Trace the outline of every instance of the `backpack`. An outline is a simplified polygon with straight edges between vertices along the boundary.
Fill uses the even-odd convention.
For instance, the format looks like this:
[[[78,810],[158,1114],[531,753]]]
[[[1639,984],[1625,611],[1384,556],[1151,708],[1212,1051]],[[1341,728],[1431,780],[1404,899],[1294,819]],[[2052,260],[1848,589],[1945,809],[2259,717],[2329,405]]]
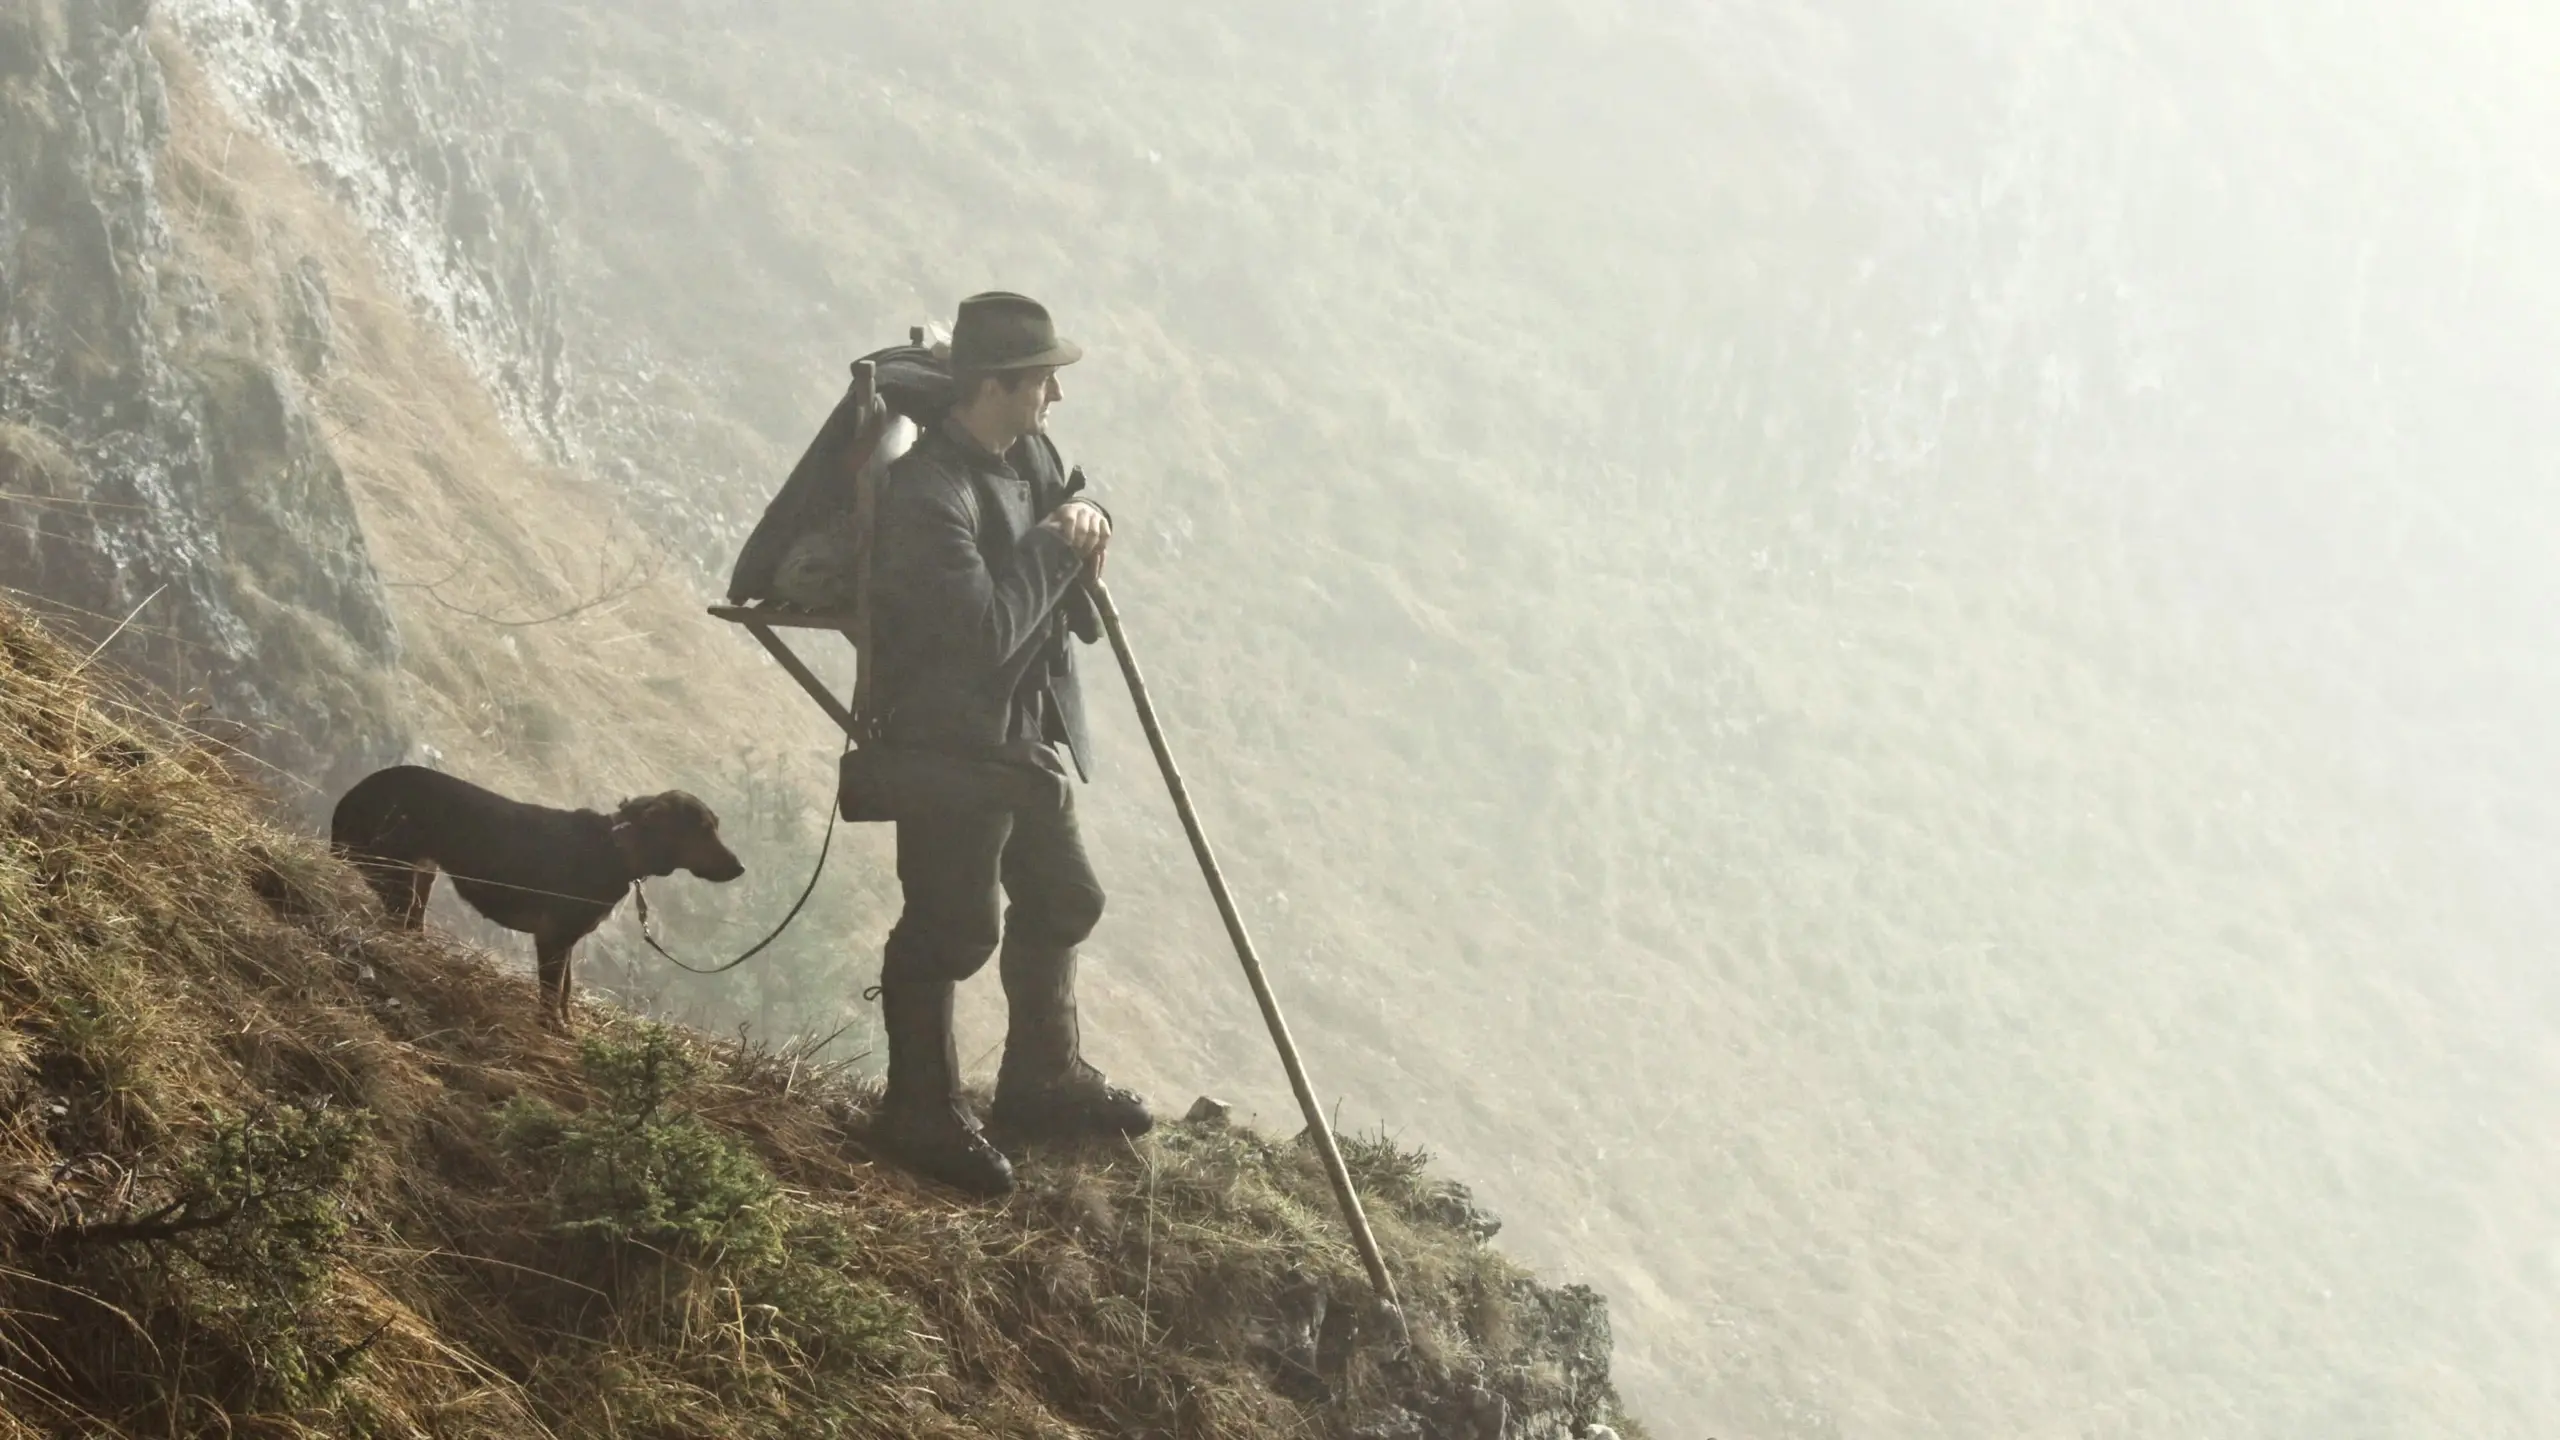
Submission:
[[[869,589],[874,513],[888,466],[911,445],[920,428],[940,422],[953,400],[947,345],[918,327],[910,332],[910,344],[877,351],[852,363],[850,388],[829,414],[747,539],[731,574],[727,595],[732,606],[823,620],[823,628],[837,628],[856,649],[856,682],[848,727],[862,733],[877,723],[870,713],[872,622]],[[763,626],[750,622],[750,630],[809,686],[817,684]]]
[[[744,544],[728,585],[729,607],[712,607],[715,616],[745,625],[777,660],[846,728],[849,742],[839,779],[839,811],[845,820],[892,820],[904,813],[987,807],[1015,810],[1063,803],[1065,770],[1045,747],[1031,746],[1040,754],[951,757],[874,745],[881,719],[872,709],[871,552],[880,487],[890,466],[924,428],[942,422],[954,400],[947,339],[917,327],[906,345],[879,350],[852,363],[849,390],[832,410]],[[771,632],[776,627],[836,629],[856,647],[856,682],[850,707],[836,703],[821,680]],[[815,605],[794,597],[791,570],[813,551],[822,555],[832,597]],[[1091,598],[1078,590],[1067,609],[1069,630],[1089,642],[1101,629]],[[1077,469],[1060,477],[1069,496],[1085,487]],[[1056,446],[1042,436],[1048,467],[1063,468]]]
[[[796,545],[814,533],[833,533],[840,541],[851,574],[850,615],[866,620],[871,511],[886,467],[911,444],[915,435],[947,414],[952,399],[947,347],[918,326],[907,344],[877,351],[853,362],[849,390],[832,410],[743,545],[730,579],[726,596],[733,605],[786,604],[776,587],[784,564]]]

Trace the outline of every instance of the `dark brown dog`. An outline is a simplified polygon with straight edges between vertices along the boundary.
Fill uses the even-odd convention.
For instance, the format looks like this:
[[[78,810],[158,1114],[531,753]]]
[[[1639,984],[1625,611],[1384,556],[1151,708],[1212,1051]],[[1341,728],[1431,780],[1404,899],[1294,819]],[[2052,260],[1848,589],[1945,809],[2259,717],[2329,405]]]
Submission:
[[[678,790],[627,800],[610,816],[589,810],[561,810],[518,802],[440,772],[401,765],[371,774],[346,792],[332,813],[332,848],[360,867],[387,909],[404,928],[419,929],[438,869],[450,876],[457,892],[473,909],[501,927],[533,935],[547,1025],[566,1031],[570,1021],[571,949],[611,913],[637,879],[667,875],[680,868],[717,883],[736,879],[745,867],[718,838],[719,819],[702,801]]]

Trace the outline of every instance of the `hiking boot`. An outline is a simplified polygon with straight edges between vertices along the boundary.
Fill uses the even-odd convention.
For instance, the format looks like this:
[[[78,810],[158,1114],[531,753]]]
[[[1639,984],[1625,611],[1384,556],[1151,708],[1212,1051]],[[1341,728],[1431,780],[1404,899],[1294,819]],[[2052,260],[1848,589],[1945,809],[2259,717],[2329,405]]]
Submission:
[[[1079,1060],[1069,1074],[1036,1086],[1023,1081],[1007,1085],[1001,1078],[988,1122],[1001,1133],[1026,1139],[1059,1139],[1098,1135],[1140,1136],[1152,1128],[1153,1118],[1144,1101],[1132,1091],[1108,1083],[1096,1069]]]
[[[948,981],[883,985],[881,995],[889,1052],[887,1091],[868,1131],[872,1149],[912,1172],[976,1196],[993,1198],[1009,1193],[1014,1183],[1010,1162],[984,1138],[958,1087],[959,1070],[952,1024],[955,986]]]
[[[911,1173],[981,1198],[999,1198],[1011,1192],[1015,1180],[1010,1162],[985,1137],[959,1101],[903,1107],[884,1101],[868,1133],[873,1150]]]
[[[989,1123],[1002,1132],[1031,1140],[1096,1135],[1138,1136],[1152,1128],[1153,1118],[1136,1094],[1111,1084],[1080,1056],[1080,1033],[1074,994],[1076,950],[1043,949],[1007,943],[1000,956],[1000,971],[1009,1004],[1008,1034]]]

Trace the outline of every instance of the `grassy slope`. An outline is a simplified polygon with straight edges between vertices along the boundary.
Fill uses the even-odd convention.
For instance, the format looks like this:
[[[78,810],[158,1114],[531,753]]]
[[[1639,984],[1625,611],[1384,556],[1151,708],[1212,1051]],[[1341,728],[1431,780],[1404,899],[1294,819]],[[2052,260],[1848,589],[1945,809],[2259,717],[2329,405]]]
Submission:
[[[1175,1127],[1143,1143],[1033,1159],[1021,1195],[1003,1205],[960,1205],[868,1164],[855,1142],[866,1092],[804,1056],[659,1032],[599,1012],[584,1050],[537,1032],[529,987],[439,936],[384,933],[351,873],[274,823],[217,756],[115,699],[20,612],[0,609],[0,1356],[0,1433],[478,1436],[1341,1434],[1383,1402],[1479,1378],[1521,1409],[1606,1418],[1605,1381],[1562,1360],[1551,1302],[1469,1234],[1462,1197],[1388,1146],[1354,1147],[1417,1326],[1408,1359],[1384,1351],[1310,1154],[1225,1127]],[[1333,1301],[1321,1353],[1337,1398],[1309,1406],[1275,1397],[1256,1351],[1315,1293]]]

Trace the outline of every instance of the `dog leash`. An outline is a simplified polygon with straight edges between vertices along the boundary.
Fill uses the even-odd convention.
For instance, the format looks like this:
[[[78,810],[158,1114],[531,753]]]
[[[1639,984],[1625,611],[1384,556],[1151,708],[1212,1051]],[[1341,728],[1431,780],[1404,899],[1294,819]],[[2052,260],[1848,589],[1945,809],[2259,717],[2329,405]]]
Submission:
[[[793,923],[813,894],[825,866],[840,816],[840,807],[830,804],[828,824],[812,874],[802,893],[774,929],[745,952],[721,964],[704,968],[691,965],[668,951],[655,935],[643,881],[633,880],[633,892],[637,902],[637,914],[642,938],[650,948],[670,963],[687,972],[702,975],[720,974],[738,967],[770,946]]]

